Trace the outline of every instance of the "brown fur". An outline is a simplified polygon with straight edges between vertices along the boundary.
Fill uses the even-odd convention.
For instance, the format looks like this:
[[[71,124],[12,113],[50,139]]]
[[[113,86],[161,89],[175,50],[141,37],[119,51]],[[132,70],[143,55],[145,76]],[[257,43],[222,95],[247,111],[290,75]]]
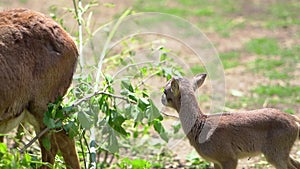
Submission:
[[[240,158],[254,156],[263,153],[267,161],[278,169],[300,169],[300,163],[291,158],[289,154],[294,143],[299,136],[299,120],[293,116],[275,109],[268,108],[242,112],[217,114],[211,115],[206,115],[202,113],[198,105],[194,92],[197,88],[201,86],[206,78],[206,74],[200,74],[195,77],[192,83],[184,78],[174,78],[167,83],[162,98],[162,103],[177,110],[180,118],[183,129],[191,144],[202,157],[207,160],[213,162],[216,169],[235,169]]]
[[[56,23],[51,19],[39,13],[25,9],[14,9],[0,12],[0,132],[7,132],[18,125],[22,120],[28,119],[34,126],[37,133],[45,128],[43,121],[44,114],[47,110],[47,104],[56,100],[59,96],[63,96],[66,92],[71,82],[76,65],[78,54],[77,49],[71,37]],[[51,150],[47,151],[41,144],[43,137],[39,139],[41,145],[42,159],[45,162],[54,163],[56,152],[60,150],[68,167],[75,169],[80,168],[74,141],[63,131],[51,135],[48,133],[43,136],[51,136]]]

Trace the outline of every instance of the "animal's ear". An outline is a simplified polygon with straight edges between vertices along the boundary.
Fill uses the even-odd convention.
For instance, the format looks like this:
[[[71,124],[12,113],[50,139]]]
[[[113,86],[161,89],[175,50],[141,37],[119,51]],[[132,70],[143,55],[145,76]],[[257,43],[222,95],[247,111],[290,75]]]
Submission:
[[[205,80],[207,75],[205,74],[200,74],[196,75],[193,79],[193,90],[196,91],[201,85],[202,87],[202,83],[203,84]]]
[[[174,94],[176,97],[179,93],[179,83],[177,78],[172,78],[171,83],[171,90]]]

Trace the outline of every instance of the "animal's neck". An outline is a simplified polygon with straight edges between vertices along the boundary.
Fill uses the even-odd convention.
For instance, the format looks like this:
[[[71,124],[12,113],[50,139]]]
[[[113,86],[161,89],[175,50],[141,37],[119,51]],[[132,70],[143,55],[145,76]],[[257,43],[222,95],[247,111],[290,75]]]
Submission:
[[[190,93],[183,93],[181,96],[181,101],[179,113],[179,117],[182,125],[183,131],[184,129],[185,134],[188,134],[194,126],[196,122],[197,119],[200,119],[205,116],[201,111],[198,105],[197,100],[194,94]]]

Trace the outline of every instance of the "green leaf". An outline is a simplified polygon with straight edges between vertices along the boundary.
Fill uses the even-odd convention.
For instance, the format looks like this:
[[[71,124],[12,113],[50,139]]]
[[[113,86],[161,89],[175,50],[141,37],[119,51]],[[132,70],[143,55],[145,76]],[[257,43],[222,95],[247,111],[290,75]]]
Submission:
[[[121,81],[121,87],[124,89],[126,89],[131,92],[135,92],[134,91],[133,87],[129,79],[125,79]]]
[[[3,154],[7,152],[7,148],[6,144],[2,143],[0,143],[0,153],[4,153]]]
[[[59,128],[63,127],[62,121],[60,119],[57,123],[56,121],[54,128]]]
[[[143,111],[145,111],[147,107],[148,107],[150,103],[149,103],[148,99],[144,98],[139,98],[138,103],[138,107]]]
[[[155,131],[157,131],[162,139],[167,142],[168,142],[169,139],[167,134],[162,124],[161,125],[161,121],[157,120],[154,120],[153,123]]]
[[[160,62],[162,62],[166,60],[167,58],[167,54],[166,53],[162,53],[160,56]]]
[[[135,169],[150,169],[152,165],[151,164],[149,161],[142,159],[133,159],[133,160],[126,158],[125,158],[121,160],[120,167],[123,168],[128,168],[130,165],[130,168]]]
[[[144,117],[144,113],[141,111],[140,110],[138,107],[134,106],[133,107],[131,110],[132,110],[132,115],[135,122],[141,122],[142,121]]]
[[[81,112],[78,113],[78,120],[83,128],[88,129],[90,129],[91,128],[93,124],[91,119],[90,119],[86,113],[81,111]]]
[[[66,113],[67,114],[73,113],[77,111],[76,110],[75,107],[71,106],[65,106],[67,107],[63,107],[62,111]]]
[[[63,119],[64,117],[64,113],[62,107],[60,110],[56,110],[55,117],[56,118]]]
[[[141,159],[134,159],[133,161],[132,159],[132,164],[133,168],[137,169],[141,168],[146,169],[150,169],[151,165],[151,163],[145,160]]]
[[[42,138],[42,145],[43,145],[45,149],[49,151],[51,147],[51,142],[49,137],[47,136],[46,136]]]
[[[178,133],[181,127],[181,123],[179,122],[176,123],[172,125],[174,132],[174,134]]]
[[[146,111],[146,115],[149,121],[150,122],[154,120],[155,119],[159,119],[160,121],[164,119],[163,118],[158,109],[154,104],[152,100],[150,100],[149,103],[149,105]]]
[[[46,112],[43,119],[44,124],[49,128],[52,129],[56,127],[55,122],[55,120],[53,118],[49,117],[49,113],[47,112]]]
[[[29,166],[31,162],[31,156],[28,154],[26,152],[23,156],[23,157],[20,162],[21,165],[24,166]]]
[[[71,121],[68,122],[68,123],[63,126],[65,131],[66,131],[71,138],[75,138],[74,137],[79,134],[79,128],[76,124],[75,122]]]
[[[109,137],[108,142],[108,150],[112,153],[117,153],[119,150],[119,146],[118,141],[115,135],[113,134],[112,133]]]
[[[112,115],[109,119],[109,122],[108,122],[111,127],[115,130],[121,134],[125,136],[128,136],[129,132],[128,134],[125,129],[122,126],[122,125],[125,121],[126,119],[121,115],[117,112],[116,111],[112,111]]]
[[[112,76],[111,76],[107,74],[105,74],[105,79],[108,84],[109,84],[113,83],[113,79]]]
[[[136,93],[133,93],[129,92],[128,96],[131,100],[136,101],[138,100],[135,94]]]

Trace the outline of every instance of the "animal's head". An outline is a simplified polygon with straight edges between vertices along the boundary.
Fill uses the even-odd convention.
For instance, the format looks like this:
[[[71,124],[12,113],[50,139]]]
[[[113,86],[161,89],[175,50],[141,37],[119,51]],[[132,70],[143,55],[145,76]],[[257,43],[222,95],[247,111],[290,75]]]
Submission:
[[[192,94],[202,85],[205,80],[206,76],[206,74],[199,74],[195,76],[192,81],[187,80],[189,79],[178,77],[174,77],[170,80],[167,83],[164,89],[164,93],[161,100],[162,104],[166,106],[171,107],[175,109],[179,112],[180,107],[181,103],[181,98],[182,94]]]

